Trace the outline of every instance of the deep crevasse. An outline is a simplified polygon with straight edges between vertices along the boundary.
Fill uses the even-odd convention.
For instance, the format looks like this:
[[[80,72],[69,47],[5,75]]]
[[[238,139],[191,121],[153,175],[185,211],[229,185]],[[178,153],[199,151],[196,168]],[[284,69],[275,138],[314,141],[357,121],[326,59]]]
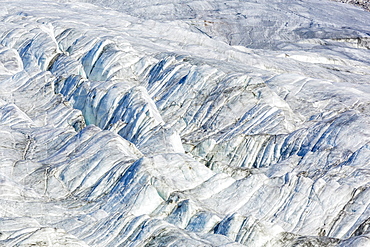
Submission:
[[[83,246],[161,246],[292,246],[308,244],[319,246],[366,246],[368,233],[368,145],[369,139],[368,112],[369,52],[366,46],[369,13],[327,1],[287,3],[281,1],[265,2],[176,1],[169,3],[128,2],[124,5],[109,5],[122,12],[83,3],[2,1],[0,47],[1,146],[0,187],[1,244],[13,246],[31,244]]]

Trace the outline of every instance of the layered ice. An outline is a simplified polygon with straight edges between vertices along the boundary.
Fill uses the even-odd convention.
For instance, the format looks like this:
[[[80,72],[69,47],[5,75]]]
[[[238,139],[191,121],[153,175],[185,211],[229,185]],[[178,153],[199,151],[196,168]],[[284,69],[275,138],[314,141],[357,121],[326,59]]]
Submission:
[[[356,7],[330,1],[196,1],[192,0],[153,1],[48,1],[0,0],[0,196],[0,245],[9,246],[342,246],[369,246],[370,118],[370,67],[369,34],[370,13]]]

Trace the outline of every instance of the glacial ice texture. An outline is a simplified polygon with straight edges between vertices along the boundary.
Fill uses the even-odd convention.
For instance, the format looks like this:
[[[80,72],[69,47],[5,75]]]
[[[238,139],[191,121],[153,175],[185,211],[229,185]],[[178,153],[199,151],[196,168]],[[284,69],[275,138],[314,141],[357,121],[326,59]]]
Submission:
[[[356,7],[327,0],[278,1],[162,0],[132,1],[18,0],[0,2],[0,246],[268,246],[370,246],[370,13]]]

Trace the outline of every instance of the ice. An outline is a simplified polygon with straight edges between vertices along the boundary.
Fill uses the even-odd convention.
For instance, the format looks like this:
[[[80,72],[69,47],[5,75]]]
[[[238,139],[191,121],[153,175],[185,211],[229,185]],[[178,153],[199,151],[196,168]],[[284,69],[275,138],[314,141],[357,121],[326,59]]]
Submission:
[[[369,233],[370,88],[369,13],[357,7],[325,0],[279,1],[162,0],[134,1],[69,0],[15,1],[0,0],[0,245],[11,246],[274,246],[367,246]]]

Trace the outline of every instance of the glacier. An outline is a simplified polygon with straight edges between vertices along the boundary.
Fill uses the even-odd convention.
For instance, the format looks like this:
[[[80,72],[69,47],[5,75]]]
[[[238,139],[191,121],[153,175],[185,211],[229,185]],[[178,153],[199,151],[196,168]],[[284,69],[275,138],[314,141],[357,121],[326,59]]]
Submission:
[[[0,246],[316,246],[370,246],[370,13],[355,6],[327,0],[227,0],[149,0],[145,1],[95,0],[0,0]]]

